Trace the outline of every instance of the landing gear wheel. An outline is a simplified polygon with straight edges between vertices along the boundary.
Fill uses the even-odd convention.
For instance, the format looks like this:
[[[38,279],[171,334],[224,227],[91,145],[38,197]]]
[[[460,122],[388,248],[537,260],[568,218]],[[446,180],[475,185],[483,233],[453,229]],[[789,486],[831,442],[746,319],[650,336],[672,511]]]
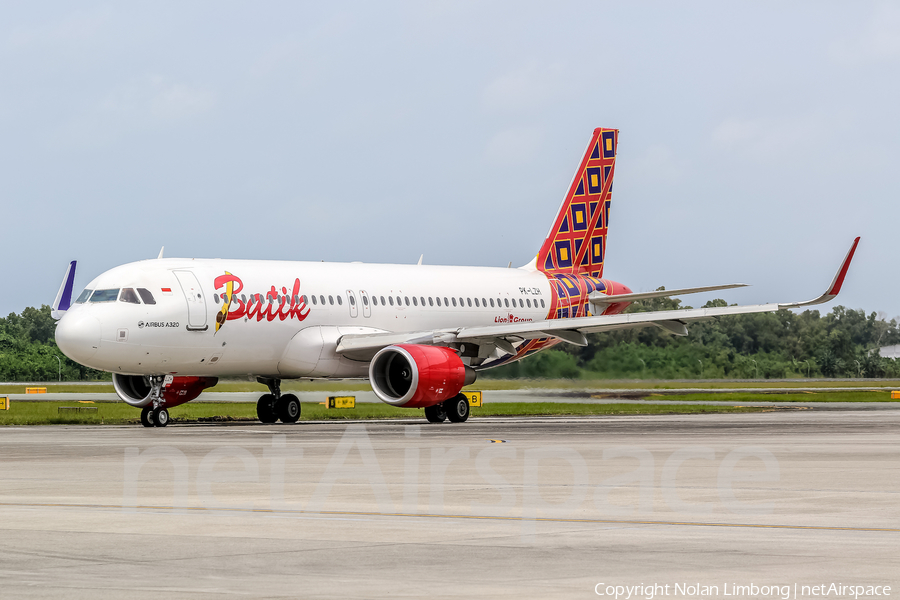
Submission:
[[[436,405],[425,407],[424,411],[427,420],[431,423],[441,423],[445,421],[446,415],[444,408],[442,404],[436,404]]]
[[[146,407],[141,410],[141,424],[145,427],[154,427],[153,412],[151,408]]]
[[[458,394],[458,395],[444,402],[444,409],[449,420],[455,423],[464,422],[468,419],[470,412],[470,408],[468,398],[462,394]]]
[[[166,427],[169,422],[169,414],[166,408],[158,408],[152,411],[152,420],[156,427]]]
[[[278,417],[275,410],[275,397],[271,394],[264,394],[259,399],[257,403],[257,413],[259,420],[263,423],[274,423],[277,421]]]
[[[292,394],[286,394],[281,396],[277,402],[276,409],[278,416],[283,423],[295,423],[300,417],[301,411],[301,407],[298,397]]]

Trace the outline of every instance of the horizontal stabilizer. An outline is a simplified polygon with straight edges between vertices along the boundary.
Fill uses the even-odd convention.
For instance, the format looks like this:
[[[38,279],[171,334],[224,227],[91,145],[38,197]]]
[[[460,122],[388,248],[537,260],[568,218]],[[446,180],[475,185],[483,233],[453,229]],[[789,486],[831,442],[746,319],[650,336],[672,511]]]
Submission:
[[[65,275],[51,309],[51,314],[52,318],[59,320],[71,305],[73,287],[77,261],[71,261],[68,267]]]

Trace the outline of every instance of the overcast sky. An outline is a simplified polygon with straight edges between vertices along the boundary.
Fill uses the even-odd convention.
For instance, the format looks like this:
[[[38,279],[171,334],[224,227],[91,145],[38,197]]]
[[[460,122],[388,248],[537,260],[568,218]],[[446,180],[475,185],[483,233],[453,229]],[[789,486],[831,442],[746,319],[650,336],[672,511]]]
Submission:
[[[167,256],[414,263],[424,253],[425,263],[504,266],[529,263],[543,240],[594,127],[616,127],[620,134],[605,275],[637,291],[736,282],[753,283],[752,288],[715,294],[732,302],[800,301],[822,293],[856,235],[863,237],[838,304],[900,316],[900,117],[900,3],[670,2],[288,2],[244,3],[220,2],[124,3],[4,3],[0,23],[0,204],[3,214],[0,315],[52,302],[69,260],[79,260],[76,293],[93,277],[118,264],[155,257],[164,244]]]

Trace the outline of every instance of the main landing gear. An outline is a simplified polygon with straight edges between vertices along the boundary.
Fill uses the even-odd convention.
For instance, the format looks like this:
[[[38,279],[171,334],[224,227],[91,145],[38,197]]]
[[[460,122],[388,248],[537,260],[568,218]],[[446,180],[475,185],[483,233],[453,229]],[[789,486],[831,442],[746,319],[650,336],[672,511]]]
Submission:
[[[470,408],[468,399],[463,393],[458,395],[443,402],[424,409],[426,418],[430,423],[441,423],[446,420],[457,423],[464,422],[468,419],[470,412]]]
[[[141,416],[141,422],[144,427],[164,427],[168,425],[169,421],[169,414],[167,410],[164,406],[164,401],[161,396],[161,392],[164,379],[162,376],[151,376],[150,379],[152,401],[150,405],[142,409]]]
[[[258,378],[258,381],[269,387],[270,393],[262,395],[257,402],[257,413],[259,420],[263,423],[274,423],[279,420],[285,423],[295,423],[301,415],[301,406],[296,394],[281,394],[279,379]]]

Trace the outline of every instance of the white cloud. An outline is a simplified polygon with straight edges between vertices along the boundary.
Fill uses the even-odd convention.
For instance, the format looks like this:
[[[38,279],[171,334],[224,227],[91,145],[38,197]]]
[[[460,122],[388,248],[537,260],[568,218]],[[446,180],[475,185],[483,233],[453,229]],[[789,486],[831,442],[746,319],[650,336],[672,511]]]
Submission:
[[[489,140],[485,149],[484,156],[488,163],[499,165],[512,165],[526,163],[532,160],[535,156],[543,136],[542,131],[535,127],[522,127],[508,129],[498,133]]]
[[[214,104],[214,95],[209,91],[184,84],[170,83],[160,76],[149,76],[132,80],[112,90],[100,103],[99,112],[131,123],[136,126],[151,125],[155,121],[168,121],[185,118],[207,111]]]
[[[836,124],[842,120],[821,112],[815,112],[794,117],[741,119],[737,118],[728,118],[715,127],[711,134],[711,142],[720,149],[750,154],[783,155],[803,149],[810,150],[820,147],[836,135]]]
[[[215,94],[200,87],[170,82],[160,76],[146,76],[130,80],[112,89],[90,109],[67,123],[51,137],[51,144],[70,147],[94,147],[106,145],[129,133],[170,126],[203,115],[215,105]]]
[[[673,183],[681,179],[684,173],[684,161],[678,159],[676,155],[667,145],[657,144],[647,148],[642,155],[636,158],[631,166],[627,167],[631,177],[642,180],[656,180],[668,183]]]
[[[18,26],[12,30],[7,39],[7,45],[12,48],[28,48],[36,46],[50,46],[60,44],[68,44],[86,41],[95,38],[109,20],[109,13],[107,9],[93,14],[76,13],[63,19],[33,27]]]
[[[495,79],[482,92],[482,107],[490,111],[527,111],[539,108],[569,92],[571,87],[562,64],[533,63],[514,71],[509,72]]]
[[[881,3],[876,8],[873,15],[855,38],[841,40],[833,44],[831,51],[834,58],[842,64],[848,65],[885,60],[895,60],[900,58],[900,6],[895,3]]]

